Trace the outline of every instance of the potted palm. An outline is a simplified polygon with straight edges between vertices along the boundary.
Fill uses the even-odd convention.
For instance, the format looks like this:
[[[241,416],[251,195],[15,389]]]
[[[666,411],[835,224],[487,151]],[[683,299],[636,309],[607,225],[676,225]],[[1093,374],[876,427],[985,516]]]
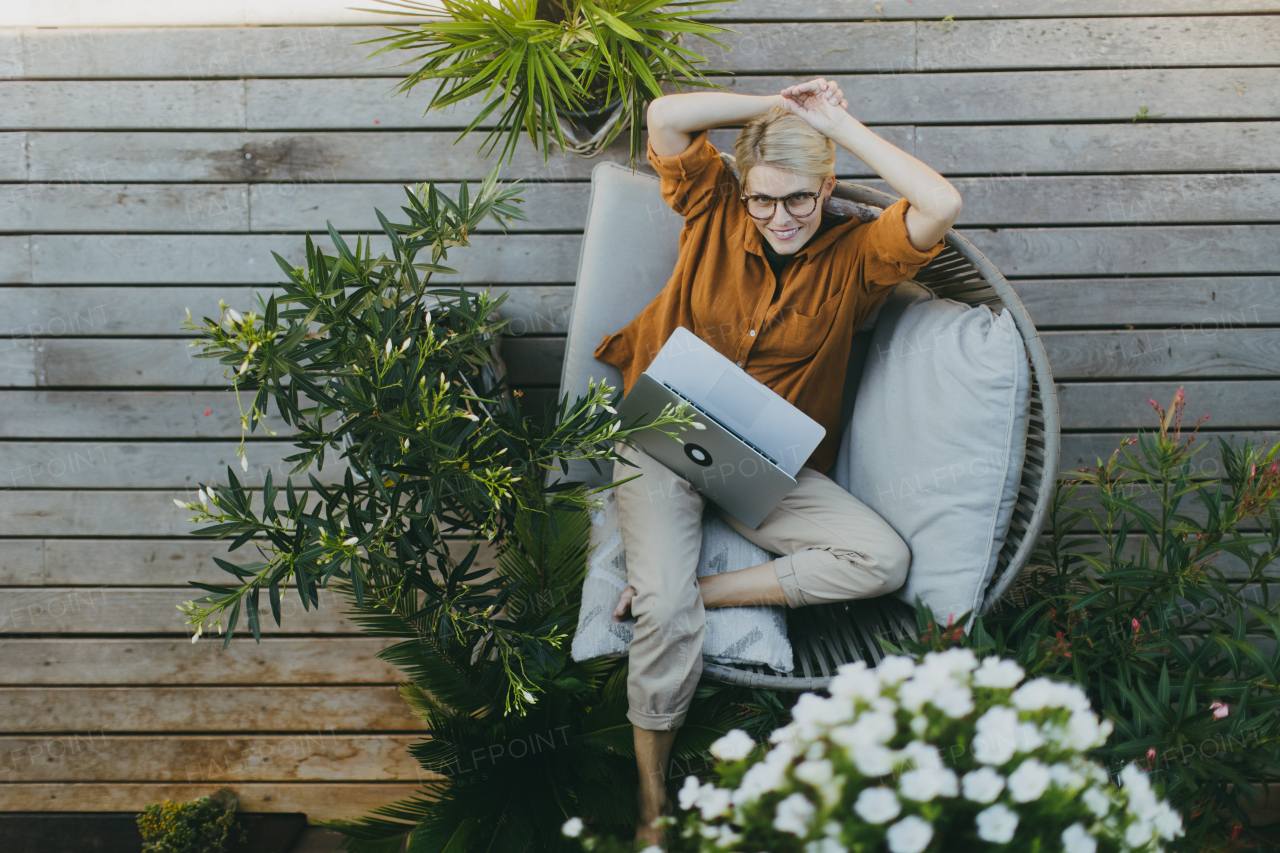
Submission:
[[[406,93],[423,80],[439,81],[427,110],[441,109],[480,95],[484,102],[462,135],[466,135],[500,111],[481,147],[487,157],[502,142],[500,158],[510,160],[523,131],[547,160],[552,140],[565,152],[594,157],[629,127],[631,164],[641,152],[641,118],[649,101],[663,94],[662,84],[721,89],[694,66],[708,60],[681,43],[687,33],[726,48],[711,35],[729,30],[689,19],[689,13],[720,11],[704,8],[714,0],[442,0],[439,7],[413,0],[378,0],[407,10],[392,13],[416,19],[411,27],[390,27],[392,34],[361,43],[386,42],[372,56],[399,49],[416,52],[408,64],[419,65],[396,88]]]

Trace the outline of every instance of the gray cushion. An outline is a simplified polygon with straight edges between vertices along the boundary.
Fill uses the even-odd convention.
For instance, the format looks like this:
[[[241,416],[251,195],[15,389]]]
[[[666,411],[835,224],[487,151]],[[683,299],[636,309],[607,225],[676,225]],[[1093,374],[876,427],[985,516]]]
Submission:
[[[852,414],[832,478],[882,516],[902,537],[913,553],[906,584],[894,594],[911,605],[918,595],[944,620],[978,607],[1008,531],[1022,471],[1029,418],[1030,372],[1025,347],[1011,314],[941,298],[912,280],[898,284],[881,307]]]
[[[571,315],[560,389],[562,399],[585,395],[589,381],[604,379],[620,391],[623,381],[619,370],[595,359],[593,353],[605,336],[615,333],[628,324],[660,293],[671,276],[678,258],[678,237],[684,221],[662,199],[658,177],[635,172],[612,163],[601,163],[592,170],[592,187]],[[602,466],[598,474],[588,461],[570,461],[568,479],[585,481],[591,488],[611,483],[612,464]]]

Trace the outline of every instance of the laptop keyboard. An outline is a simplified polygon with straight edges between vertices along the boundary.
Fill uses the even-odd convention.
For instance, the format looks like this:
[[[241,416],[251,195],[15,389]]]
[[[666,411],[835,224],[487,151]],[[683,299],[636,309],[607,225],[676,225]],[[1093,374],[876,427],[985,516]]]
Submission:
[[[670,384],[664,381],[663,385],[704,416],[713,421],[777,467],[781,468],[778,462],[767,453],[720,419],[715,416]]]

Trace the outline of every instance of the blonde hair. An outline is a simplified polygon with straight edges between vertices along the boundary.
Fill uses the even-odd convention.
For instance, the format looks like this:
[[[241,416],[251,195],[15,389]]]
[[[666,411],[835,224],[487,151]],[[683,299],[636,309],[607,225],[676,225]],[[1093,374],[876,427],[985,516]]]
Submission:
[[[739,184],[745,188],[748,173],[755,165],[763,163],[804,176],[824,178],[834,173],[835,147],[833,140],[814,128],[802,118],[779,106],[775,106],[745,124],[734,143],[734,154],[739,174]]]

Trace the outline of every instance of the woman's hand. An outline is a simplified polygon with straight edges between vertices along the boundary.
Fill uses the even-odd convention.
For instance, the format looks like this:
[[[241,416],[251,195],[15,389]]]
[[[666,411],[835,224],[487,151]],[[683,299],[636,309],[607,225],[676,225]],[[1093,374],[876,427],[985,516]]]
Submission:
[[[781,89],[782,106],[789,112],[803,118],[817,130],[829,136],[850,116],[847,110],[848,103],[835,81],[819,78],[800,84]]]

